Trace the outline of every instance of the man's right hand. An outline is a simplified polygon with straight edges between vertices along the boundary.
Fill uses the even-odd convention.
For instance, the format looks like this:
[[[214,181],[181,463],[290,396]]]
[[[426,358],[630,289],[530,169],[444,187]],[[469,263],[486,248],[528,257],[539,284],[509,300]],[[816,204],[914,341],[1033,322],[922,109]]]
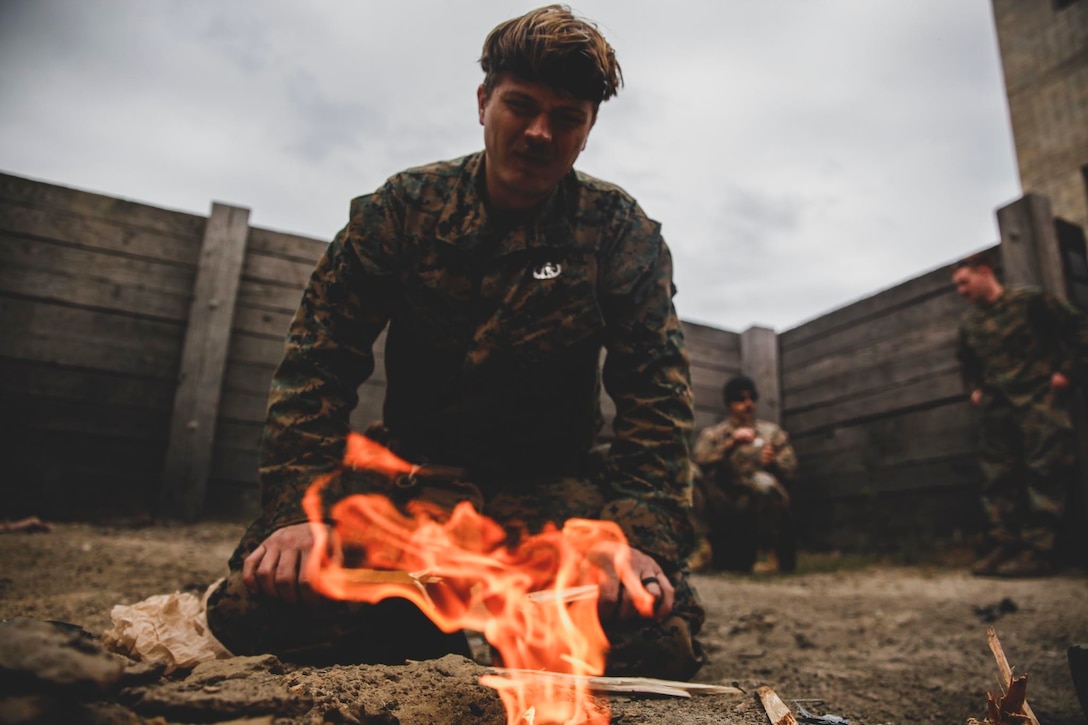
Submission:
[[[251,595],[261,594],[293,604],[301,602],[315,602],[321,597],[313,589],[307,574],[306,563],[315,543],[310,522],[305,522],[283,527],[273,532],[244,560],[242,570],[244,584]]]
[[[750,443],[756,439],[756,432],[754,428],[750,427],[743,427],[734,430],[731,437],[736,443]]]
[[[980,405],[983,394],[982,388],[976,388],[971,392],[970,401],[973,406],[977,406]]]

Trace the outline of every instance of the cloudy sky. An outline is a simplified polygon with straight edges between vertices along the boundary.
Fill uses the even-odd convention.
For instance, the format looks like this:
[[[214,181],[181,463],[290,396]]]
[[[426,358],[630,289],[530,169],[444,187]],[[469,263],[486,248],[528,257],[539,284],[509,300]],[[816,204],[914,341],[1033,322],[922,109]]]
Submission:
[[[990,0],[710,0],[700,1],[585,0],[572,4],[576,12],[596,21],[617,50],[627,87],[604,106],[578,168],[624,186],[662,226],[676,261],[677,308],[684,319],[740,331],[755,323],[783,330],[998,241],[994,210],[1020,195]],[[234,0],[0,0],[0,171],[206,215],[213,200],[251,208],[251,224],[327,239],[346,222],[349,198],[370,191],[401,168],[473,152],[483,144],[475,110],[479,49],[489,28],[538,4],[495,0]]]

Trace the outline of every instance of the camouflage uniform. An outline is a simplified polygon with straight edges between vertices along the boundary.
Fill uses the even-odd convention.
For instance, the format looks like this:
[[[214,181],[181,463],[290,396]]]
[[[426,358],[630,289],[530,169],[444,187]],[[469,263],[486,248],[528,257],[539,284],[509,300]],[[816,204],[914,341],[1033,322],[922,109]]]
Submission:
[[[779,542],[789,502],[786,484],[794,479],[797,469],[797,459],[787,434],[774,423],[759,420],[755,422],[756,439],[750,443],[730,443],[734,431],[743,426],[728,419],[702,431],[696,441],[693,453],[694,462],[698,465],[696,519],[705,529],[715,567],[746,571],[751,567],[757,549],[776,547]],[[776,458],[766,467],[759,462],[763,445],[773,445]]]
[[[1035,288],[1009,288],[992,304],[974,304],[963,314],[958,354],[966,389],[982,391],[979,459],[983,475],[982,500],[994,545],[1010,548],[1032,550],[1048,558],[1052,553],[1063,512],[1075,456],[1067,391],[1055,391],[1051,386],[1051,374],[1058,371],[1074,381],[1088,351],[1088,335],[1081,314],[1069,305]]]
[[[463,467],[469,488],[480,492],[485,513],[501,495],[540,503],[542,492],[557,481],[582,480],[578,495],[562,497],[554,518],[578,515],[617,521],[633,546],[655,558],[678,588],[677,621],[614,634],[610,669],[635,671],[647,658],[630,648],[633,641],[677,640],[689,660],[665,675],[689,677],[703,661],[694,637],[704,616],[682,563],[691,546],[689,451],[693,420],[689,365],[673,304],[671,257],[657,224],[620,188],[572,170],[532,218],[516,220],[490,213],[482,200],[484,154],[479,154],[405,171],[352,204],[351,219],[318,263],[289,330],[285,356],[273,378],[260,469],[263,515],[248,530],[231,561],[232,571],[274,529],[306,520],[299,502],[314,477],[339,465],[358,386],[374,371],[373,342],[388,322],[382,439],[405,460]],[[613,440],[607,458],[594,466],[590,451],[602,420],[599,405],[601,381],[616,405]],[[216,633],[235,625],[210,611]],[[233,596],[220,596],[212,605],[224,607]],[[607,351],[602,378],[599,361],[602,348]]]

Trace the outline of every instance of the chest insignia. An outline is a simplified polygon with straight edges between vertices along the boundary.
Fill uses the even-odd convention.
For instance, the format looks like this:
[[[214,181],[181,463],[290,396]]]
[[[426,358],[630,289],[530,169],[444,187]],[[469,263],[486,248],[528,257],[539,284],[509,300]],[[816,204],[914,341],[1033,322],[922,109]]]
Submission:
[[[536,268],[532,272],[534,279],[541,280],[547,280],[554,279],[560,276],[562,272],[562,268],[560,264],[551,262],[547,262]]]

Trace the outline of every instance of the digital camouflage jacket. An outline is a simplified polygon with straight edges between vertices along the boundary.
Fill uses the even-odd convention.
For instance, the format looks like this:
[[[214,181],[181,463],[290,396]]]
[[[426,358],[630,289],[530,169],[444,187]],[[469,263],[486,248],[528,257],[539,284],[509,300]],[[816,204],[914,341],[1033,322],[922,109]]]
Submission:
[[[388,322],[385,362],[387,381],[383,420],[401,455],[413,461],[466,467],[473,476],[516,488],[530,474],[581,475],[600,425],[601,349],[607,350],[602,383],[615,403],[614,438],[600,481],[607,501],[601,517],[619,522],[633,545],[663,561],[681,561],[691,543],[687,514],[690,498],[689,466],[693,408],[688,357],[674,307],[671,257],[657,224],[621,188],[573,171],[533,217],[516,221],[491,216],[481,198],[483,153],[460,159],[412,169],[392,177],[374,193],[353,200],[350,219],[318,263],[288,332],[285,355],[273,378],[260,465],[264,532],[305,519],[299,502],[313,478],[339,464],[358,386],[374,371],[373,343]]]
[[[750,443],[730,444],[732,433],[740,427],[731,420],[727,419],[717,424],[703,429],[695,443],[692,460],[699,466],[703,476],[704,485],[712,484],[719,487],[737,485],[746,486],[757,471],[766,471],[781,483],[788,483],[795,477],[798,466],[796,455],[785,431],[773,422],[759,420],[755,422],[756,439]],[[775,459],[766,467],[761,463],[761,452],[764,445],[774,446]]]
[[[1039,395],[1049,390],[1052,372],[1060,372],[1075,381],[1085,364],[1088,351],[1088,332],[1083,315],[1069,304],[1033,287],[1010,287],[992,304],[972,304],[962,317],[958,353],[964,383],[967,390],[981,389],[1018,407],[1028,405]]]

